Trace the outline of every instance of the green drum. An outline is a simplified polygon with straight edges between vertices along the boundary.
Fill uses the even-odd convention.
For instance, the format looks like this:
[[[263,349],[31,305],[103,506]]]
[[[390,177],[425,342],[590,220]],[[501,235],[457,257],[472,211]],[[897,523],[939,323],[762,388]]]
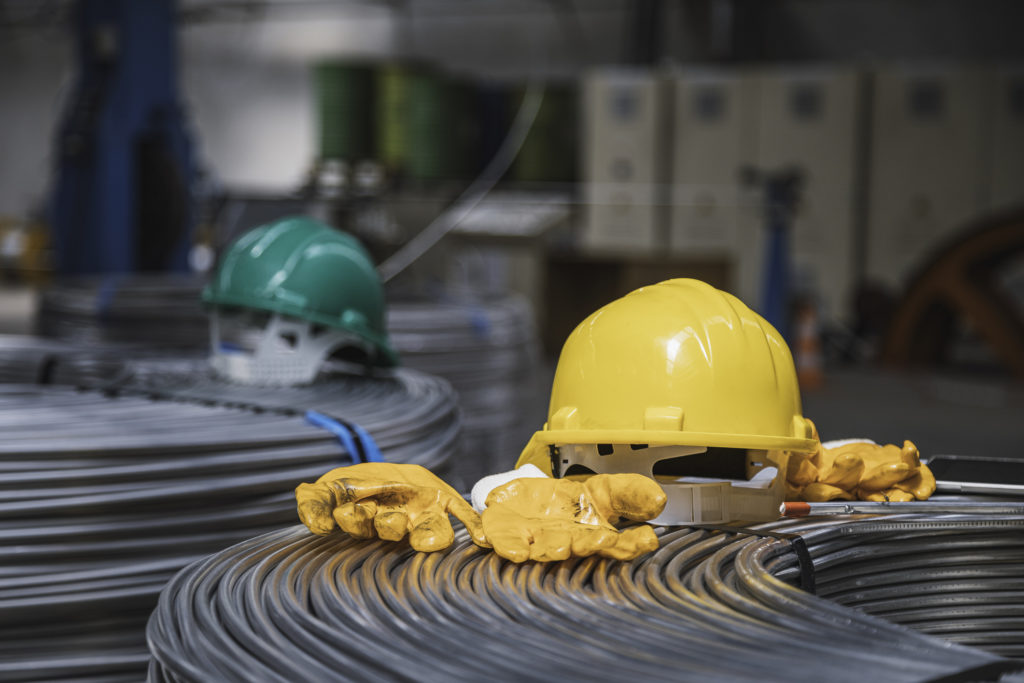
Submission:
[[[576,88],[568,85],[549,85],[545,89],[543,101],[532,126],[509,172],[509,179],[519,182],[573,182],[577,177],[578,93]],[[522,102],[523,90],[512,99],[516,107]]]
[[[324,159],[336,159],[356,161],[373,157],[373,123],[374,81],[372,68],[364,63],[330,61],[314,65],[314,79],[316,91],[319,132],[319,158]]]

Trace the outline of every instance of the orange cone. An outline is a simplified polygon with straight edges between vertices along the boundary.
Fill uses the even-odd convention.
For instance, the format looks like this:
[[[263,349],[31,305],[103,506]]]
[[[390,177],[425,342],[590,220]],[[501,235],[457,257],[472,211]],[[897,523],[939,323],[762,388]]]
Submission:
[[[802,305],[798,311],[796,325],[796,338],[794,358],[799,384],[802,390],[812,390],[820,387],[823,383],[824,377],[823,360],[818,319],[815,307],[811,305]]]

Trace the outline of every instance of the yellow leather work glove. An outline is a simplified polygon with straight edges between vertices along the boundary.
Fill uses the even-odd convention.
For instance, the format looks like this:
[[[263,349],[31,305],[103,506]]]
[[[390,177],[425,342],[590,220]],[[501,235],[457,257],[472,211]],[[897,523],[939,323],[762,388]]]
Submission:
[[[632,559],[658,548],[658,540],[651,526],[646,525],[628,528],[620,532],[613,524],[621,518],[636,521],[644,521],[656,517],[666,505],[666,496],[657,482],[638,474],[598,474],[582,480],[543,478],[519,478],[497,487],[486,498],[487,507],[482,514],[483,532],[499,555],[514,562],[563,560],[571,556],[597,555],[620,560]]]
[[[785,500],[803,500],[802,494],[806,487],[818,481],[822,448],[816,427],[812,421],[808,419],[812,431],[811,438],[818,442],[816,451],[812,453],[790,453],[787,462],[785,476]]]
[[[853,500],[903,502],[928,499],[935,490],[935,479],[929,468],[920,462],[918,450],[912,442],[904,441],[903,447],[859,442],[846,444],[833,448],[822,448],[816,456],[817,481],[804,487],[800,494],[803,501],[818,502],[838,499]]]
[[[455,537],[448,515],[455,515],[465,526],[476,545],[490,547],[485,538],[479,516],[457,491],[426,469],[418,465],[386,463],[363,463],[334,469],[321,476],[315,484],[303,483],[296,488],[299,518],[314,534],[328,534],[337,525],[348,534],[361,539],[378,538],[391,541],[400,540],[408,534],[411,547],[417,551],[430,552],[449,547]]]

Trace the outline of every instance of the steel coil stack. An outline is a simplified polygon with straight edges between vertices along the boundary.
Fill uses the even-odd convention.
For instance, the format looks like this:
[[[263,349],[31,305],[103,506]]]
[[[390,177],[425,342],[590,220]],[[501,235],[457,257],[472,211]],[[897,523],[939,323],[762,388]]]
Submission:
[[[801,573],[792,538],[727,533],[699,528],[661,529],[661,549],[632,563],[590,559],[514,565],[472,545],[462,531],[449,551],[419,555],[403,544],[356,541],[339,532],[319,538],[297,526],[246,541],[188,567],[168,585],[149,623],[150,681],[441,680],[624,680],[707,681],[822,680],[842,681],[1017,680],[1024,664],[999,655],[1020,656],[1024,594],[1021,584],[1024,518],[979,519],[906,517],[896,520],[847,519],[775,523],[756,530],[800,535],[809,551],[819,596],[793,585]],[[825,597],[857,582],[908,592],[929,590],[936,603],[932,623],[962,624],[963,606],[973,605],[982,650],[942,640],[839,604]],[[867,558],[880,550],[900,557],[871,563]],[[958,572],[966,579],[936,583],[936,576]],[[1001,602],[977,600],[1000,593]]]
[[[204,349],[208,346],[208,322],[199,300],[203,280],[192,276],[152,275],[114,276],[101,279],[87,278],[66,282],[43,291],[40,299],[37,326],[40,335],[92,345],[107,343],[129,344],[149,351]]]
[[[536,391],[539,344],[529,303],[516,296],[475,303],[441,303],[425,300],[399,299],[389,304],[388,330],[405,366],[445,378],[457,389],[464,418],[464,431],[453,485],[470,486],[481,475],[510,468],[530,433],[542,421],[545,407],[527,404]],[[207,317],[198,303],[200,287],[198,280],[144,278],[116,280],[117,286],[85,280],[53,288],[41,299],[40,328],[49,335],[78,343],[113,342],[132,346],[132,352],[152,355],[165,348],[177,353],[205,354],[208,344]],[[173,313],[163,318],[164,309]],[[35,381],[34,375],[23,381]]]
[[[293,487],[352,460],[335,435],[307,423],[303,413],[310,408],[365,427],[389,461],[417,463],[441,471],[454,450],[460,424],[453,391],[445,381],[411,370],[370,378],[338,375],[299,390],[269,391],[223,384],[210,376],[202,361],[107,362],[98,371],[95,359],[51,348],[46,362],[56,364],[58,379],[102,388],[76,389],[68,386],[0,385],[0,559],[0,680],[140,679],[145,669],[144,625],[163,585],[182,567],[215,551],[295,520]],[[32,368],[32,359],[9,340],[0,367],[19,364]]]
[[[537,394],[539,347],[530,304],[517,296],[476,304],[452,304],[397,302],[389,306],[388,321],[389,333],[405,364],[448,379],[459,395],[463,418],[463,434],[460,447],[461,457],[455,467],[455,474],[462,480],[454,482],[467,488],[483,475],[511,469],[522,447],[541,420],[546,407],[530,404]],[[528,422],[536,412],[537,424]]]

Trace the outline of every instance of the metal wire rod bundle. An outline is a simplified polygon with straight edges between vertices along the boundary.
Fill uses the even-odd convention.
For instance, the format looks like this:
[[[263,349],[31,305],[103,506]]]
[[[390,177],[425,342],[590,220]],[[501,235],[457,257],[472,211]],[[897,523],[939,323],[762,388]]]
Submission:
[[[227,389],[220,395],[172,396],[172,392],[104,391],[21,385],[0,385],[0,574],[0,680],[56,680],[92,676],[108,681],[122,675],[137,681],[146,667],[144,627],[162,586],[181,568],[217,550],[295,520],[293,487],[352,460],[334,434],[306,423],[303,413],[315,397],[324,412],[359,424],[372,434],[388,460],[440,468],[452,452],[459,427],[453,392],[444,381],[411,371],[398,371],[394,376],[333,382],[313,397],[281,392],[269,406],[252,405]],[[188,382],[188,373],[171,374],[180,385]]]
[[[793,586],[799,567],[790,536],[766,537],[696,528],[661,529],[661,549],[630,564],[596,559],[514,565],[470,544],[461,530],[448,552],[416,554],[403,544],[356,541],[339,532],[318,538],[299,526],[253,538],[190,566],[169,583],[148,625],[151,681],[450,680],[644,680],[699,681],[830,680],[839,681],[1024,680],[1010,672],[1023,666],[982,650],[953,644],[864,613]],[[1024,517],[988,521],[910,517],[881,523],[867,519],[791,520],[758,528],[757,533],[798,534],[804,539],[823,590],[830,591],[846,579],[888,574],[887,559],[847,574],[838,552],[844,548],[903,542],[910,558],[915,549],[952,550],[949,542],[969,544],[983,538],[1021,536]],[[992,553],[984,543],[970,561],[1021,571],[1022,561]],[[903,575],[906,584],[929,581],[926,559]]]
[[[131,276],[111,275],[104,278],[86,278],[65,282],[44,290],[40,298],[37,327],[41,335],[91,344],[104,343],[130,344],[141,348],[186,350],[207,348],[208,342],[208,322],[198,298],[203,282],[198,276],[136,274]]]
[[[544,409],[524,410],[525,404],[533,394],[539,344],[531,308],[524,299],[512,296],[492,301],[469,303],[399,300],[390,303],[387,323],[392,342],[405,366],[446,378],[457,390],[464,415],[463,453],[454,484],[468,486],[485,474],[509,468],[535,425],[523,423],[524,415],[541,420]],[[161,350],[205,354],[209,344],[206,314],[199,304],[200,282],[194,278],[158,276],[133,276],[129,278],[85,279],[56,286],[44,293],[40,303],[39,328],[47,336],[87,343],[98,349],[97,343],[131,345],[130,355],[153,355]]]
[[[848,529],[838,534],[834,529],[818,532],[820,553],[818,579],[819,594],[835,601],[953,642],[975,646],[1004,656],[1024,659],[1024,536],[1018,523],[1011,520],[983,521],[966,518],[955,523],[936,521],[926,537],[914,525],[892,520],[870,527]]]
[[[539,344],[531,307],[524,298],[510,297],[477,304],[398,301],[390,306],[388,316],[389,332],[406,365],[443,377],[452,383],[459,396],[463,417],[462,457],[456,464],[455,474],[462,480],[454,483],[467,487],[484,475],[510,469],[535,425],[525,422],[544,409],[532,410],[529,402],[536,393]]]

